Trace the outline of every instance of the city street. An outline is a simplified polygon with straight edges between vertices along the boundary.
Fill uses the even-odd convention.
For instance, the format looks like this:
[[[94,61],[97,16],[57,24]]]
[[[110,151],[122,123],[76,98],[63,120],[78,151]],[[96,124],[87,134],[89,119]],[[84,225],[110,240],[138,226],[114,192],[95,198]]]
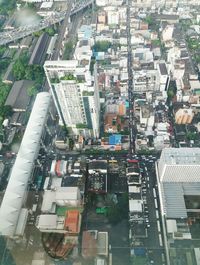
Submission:
[[[164,262],[163,264],[162,256],[164,256],[164,251],[162,235],[161,226],[159,204],[157,189],[155,169],[155,163],[156,157],[152,156],[142,156],[140,161],[140,165],[142,172],[143,170],[142,176],[146,183],[146,192],[142,195],[146,195],[146,201],[148,217],[150,226],[147,229],[147,239],[144,240],[145,247],[147,248],[148,258],[149,260],[154,262],[155,265],[165,264]]]

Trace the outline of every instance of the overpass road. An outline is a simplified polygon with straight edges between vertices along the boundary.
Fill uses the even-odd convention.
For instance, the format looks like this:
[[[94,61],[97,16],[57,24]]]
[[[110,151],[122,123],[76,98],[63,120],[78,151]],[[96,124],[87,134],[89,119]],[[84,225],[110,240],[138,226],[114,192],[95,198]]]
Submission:
[[[94,3],[94,0],[85,0],[81,2],[77,2],[75,5],[73,1],[68,0],[68,5],[67,10],[60,12],[55,12],[54,15],[49,16],[41,20],[37,23],[32,24],[34,25],[29,25],[17,28],[9,31],[5,31],[0,33],[0,45],[4,45],[8,43],[12,42],[25,37],[37,31],[43,30],[44,29],[52,25],[60,22],[63,21],[62,31],[61,29],[60,33],[62,36],[58,39],[63,39],[64,33],[65,35],[65,30],[70,17],[75,15]]]

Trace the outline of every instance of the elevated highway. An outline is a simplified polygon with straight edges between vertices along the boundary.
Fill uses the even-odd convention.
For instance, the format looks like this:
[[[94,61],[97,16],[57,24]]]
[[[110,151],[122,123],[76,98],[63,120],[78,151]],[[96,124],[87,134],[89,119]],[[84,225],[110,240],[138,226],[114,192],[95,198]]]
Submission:
[[[0,33],[0,45],[4,45],[17,40],[25,37],[34,33],[34,32],[42,30],[52,25],[63,21],[64,19],[64,23],[67,27],[67,24],[71,16],[73,16],[87,8],[93,4],[94,4],[95,0],[84,0],[82,3],[82,1],[75,4],[74,8],[73,5],[73,1],[69,1],[68,9],[65,11],[60,12],[56,12],[52,15],[41,20],[37,23],[35,23],[32,25],[25,26],[14,29],[9,31],[5,31]]]

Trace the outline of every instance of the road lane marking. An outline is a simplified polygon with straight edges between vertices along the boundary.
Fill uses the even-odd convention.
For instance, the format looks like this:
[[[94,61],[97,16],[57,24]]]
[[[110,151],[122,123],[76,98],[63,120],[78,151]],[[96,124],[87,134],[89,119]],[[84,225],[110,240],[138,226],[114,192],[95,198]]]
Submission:
[[[160,224],[159,219],[157,222],[158,232],[161,232]]]
[[[155,199],[156,197],[156,193],[155,188],[153,188],[153,193]]]
[[[156,218],[159,219],[159,214],[157,209],[156,212]]]
[[[160,246],[163,246],[163,243],[162,238],[160,233],[159,236],[159,240]]]
[[[158,207],[157,200],[155,198],[154,201],[156,210]]]

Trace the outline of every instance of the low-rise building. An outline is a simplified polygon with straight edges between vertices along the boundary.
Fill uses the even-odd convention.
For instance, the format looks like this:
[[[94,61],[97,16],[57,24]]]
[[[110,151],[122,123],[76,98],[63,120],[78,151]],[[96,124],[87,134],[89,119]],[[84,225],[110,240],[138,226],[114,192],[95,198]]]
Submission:
[[[192,121],[194,116],[194,112],[193,109],[181,109],[183,108],[179,109],[180,110],[176,111],[175,116],[175,122],[178,124],[190,124]]]

